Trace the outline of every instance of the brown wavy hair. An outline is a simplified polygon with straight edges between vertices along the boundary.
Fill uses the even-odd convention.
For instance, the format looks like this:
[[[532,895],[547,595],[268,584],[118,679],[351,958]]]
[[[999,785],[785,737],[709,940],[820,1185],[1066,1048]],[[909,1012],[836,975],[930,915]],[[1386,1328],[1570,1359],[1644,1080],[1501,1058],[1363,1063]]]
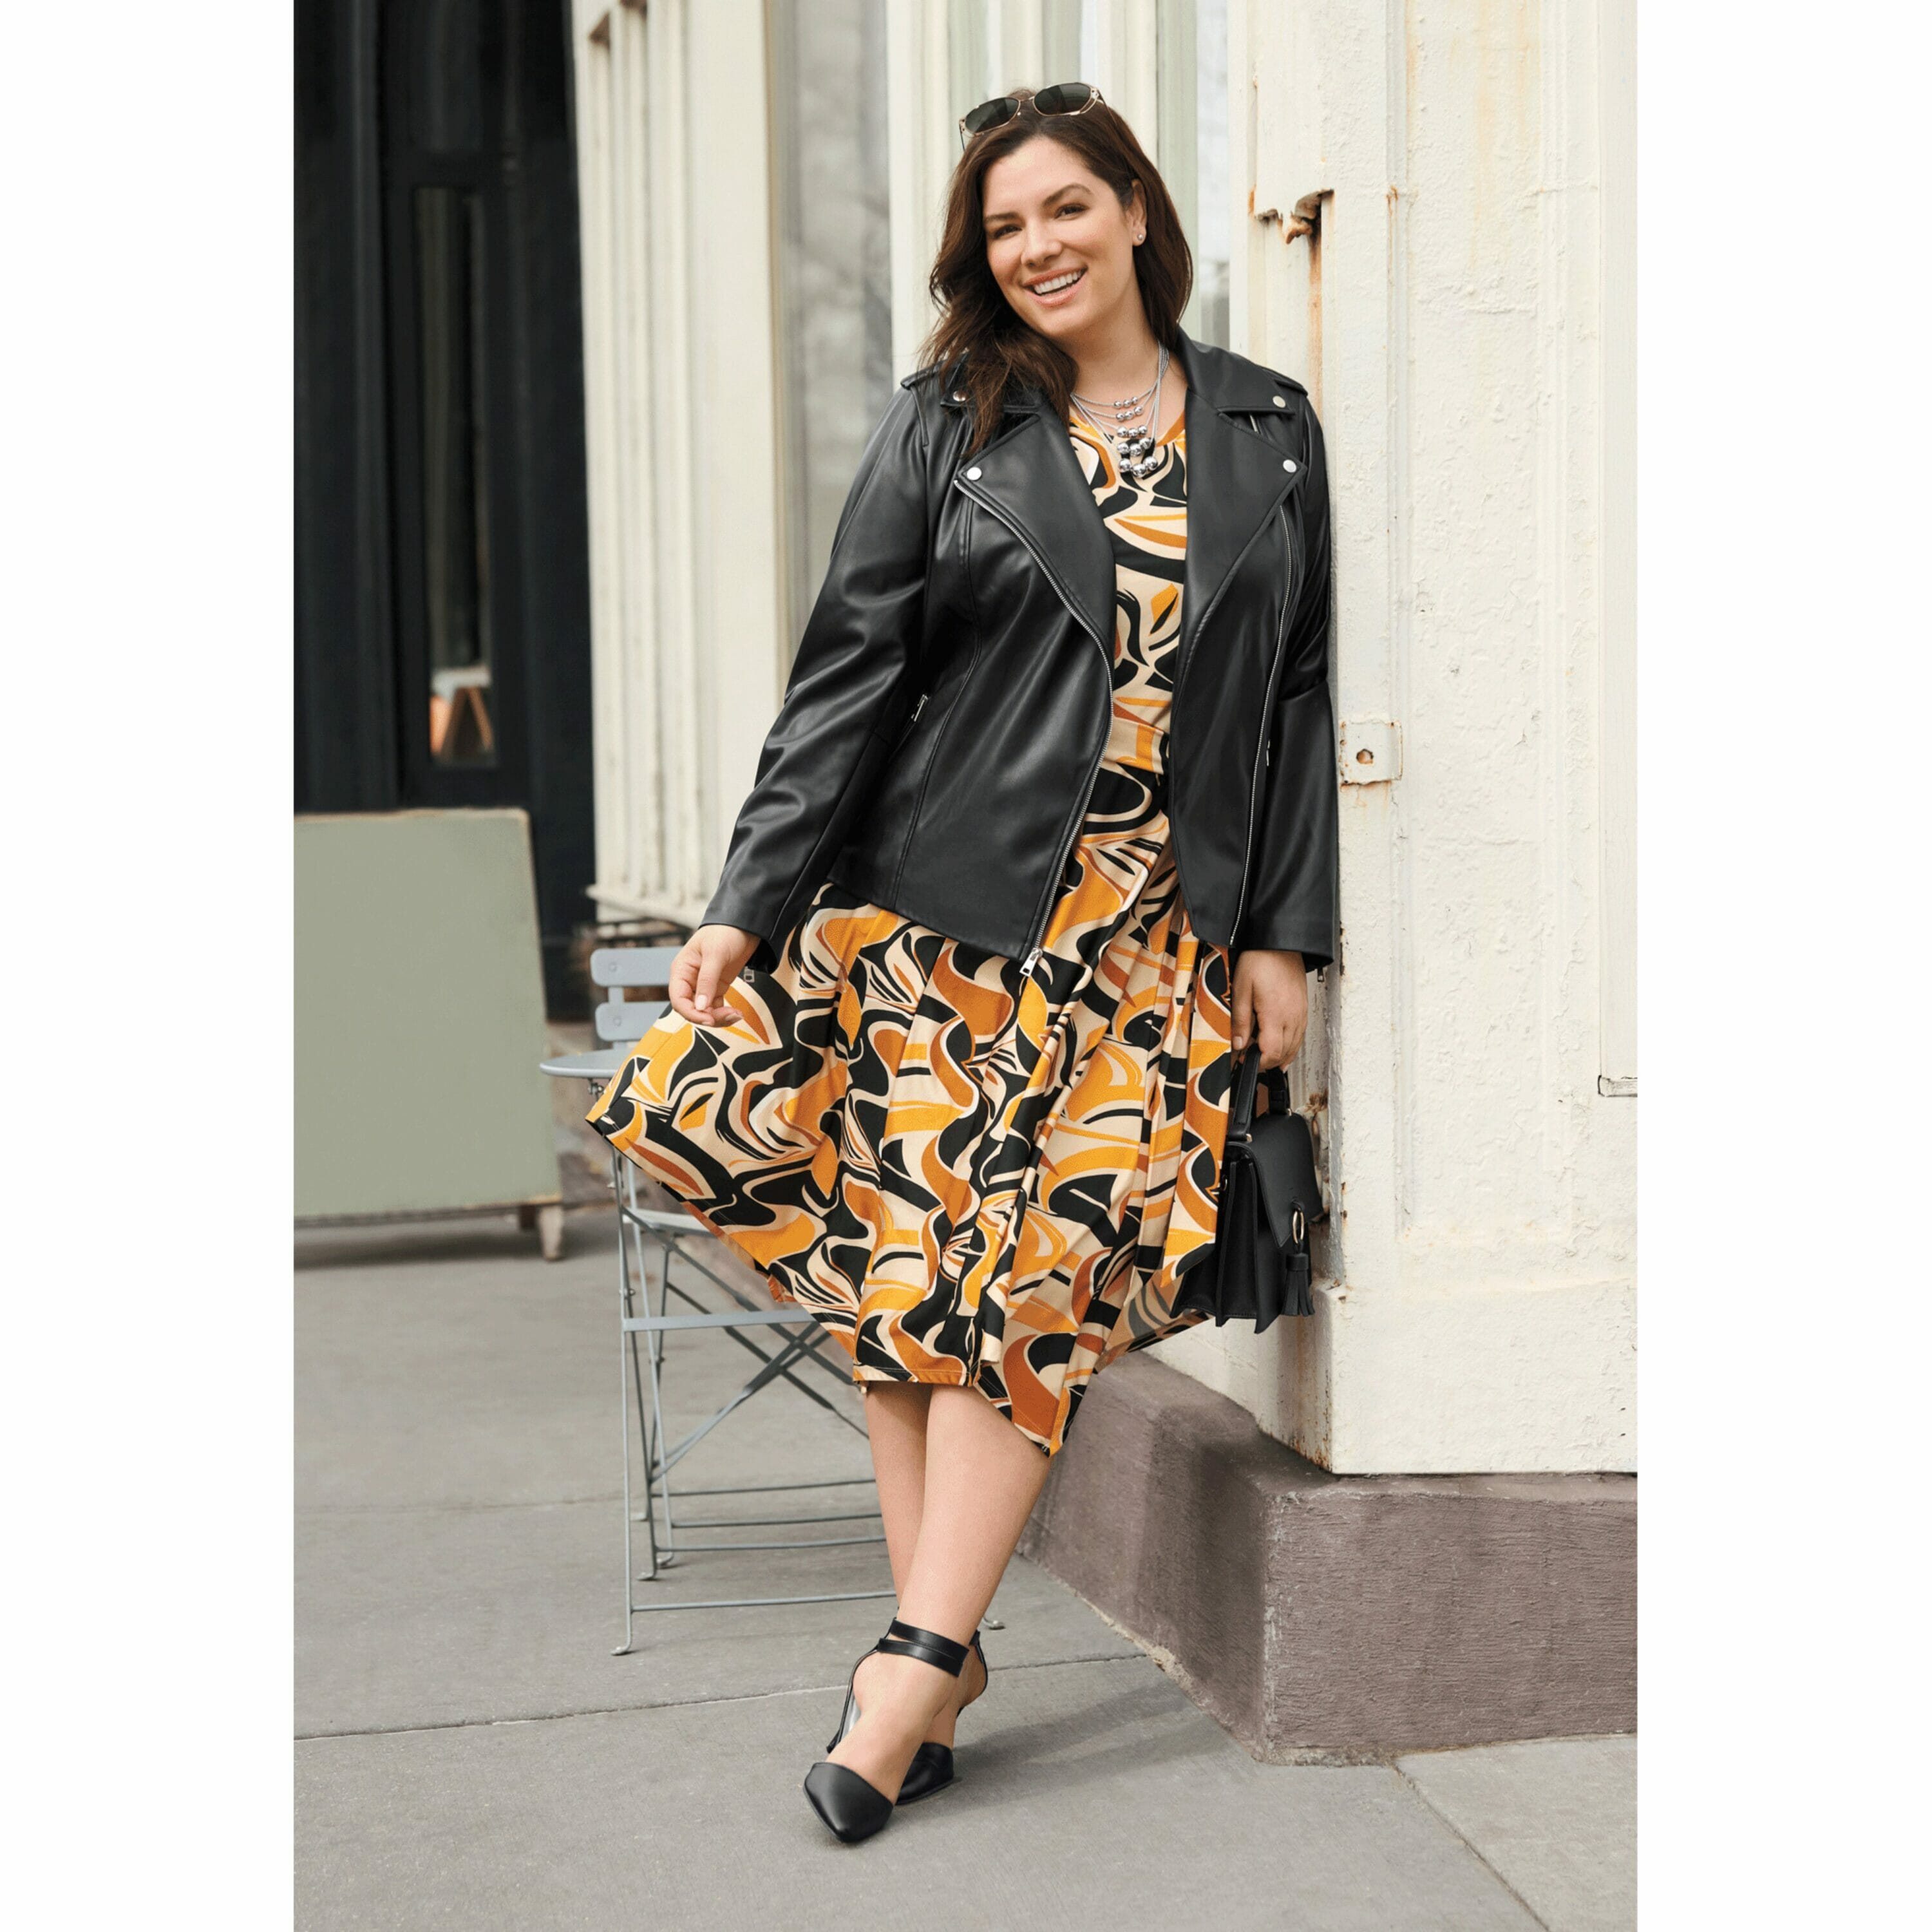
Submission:
[[[974,416],[971,448],[982,448],[998,429],[1004,399],[1015,388],[1030,386],[1041,392],[1063,416],[1068,414],[1076,364],[1067,352],[1023,322],[1002,292],[988,265],[982,219],[984,176],[992,165],[1037,137],[1051,139],[1073,152],[1126,206],[1136,184],[1144,190],[1147,239],[1134,250],[1136,275],[1148,322],[1156,340],[1171,351],[1178,347],[1179,320],[1192,285],[1192,255],[1174,203],[1126,119],[1102,100],[1078,115],[1042,116],[1032,107],[1030,89],[1014,89],[1023,105],[1016,118],[972,137],[955,168],[950,183],[942,239],[928,283],[940,314],[921,350],[922,364],[946,371],[964,364],[953,380],[970,398]]]

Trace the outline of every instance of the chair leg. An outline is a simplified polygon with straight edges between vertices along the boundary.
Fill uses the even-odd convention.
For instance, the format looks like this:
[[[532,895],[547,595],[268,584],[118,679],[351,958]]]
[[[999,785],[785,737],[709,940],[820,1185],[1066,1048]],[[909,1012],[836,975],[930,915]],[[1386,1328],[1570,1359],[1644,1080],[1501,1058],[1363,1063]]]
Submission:
[[[631,1448],[629,1404],[634,1392],[637,1399],[638,1441],[644,1478],[648,1567],[646,1576],[654,1580],[660,1565],[655,1516],[654,1448],[640,1369],[636,1331],[622,1329],[620,1320],[635,1316],[640,1304],[646,1312],[650,1306],[649,1280],[640,1242],[637,1252],[636,1264],[644,1274],[641,1295],[633,1271],[633,1252],[628,1240],[628,1224],[620,1216],[618,1249],[620,1304],[620,1366],[623,1418],[627,1611],[634,1616],[636,1606],[630,1594],[636,1575],[631,1546],[632,1526],[637,1518],[630,1487]],[[627,1197],[623,1163],[614,1148],[611,1152],[614,1190],[621,1202]]]
[[[638,1408],[639,1444],[647,1469],[656,1470],[662,1456],[661,1431],[654,1429],[651,1406],[646,1401],[635,1332],[632,1336],[631,1369]],[[635,1249],[625,1250],[627,1256],[634,1253],[637,1286],[626,1303],[634,1311],[640,1306],[646,1316],[652,1312],[649,1252],[640,1235],[635,1237]],[[652,1361],[655,1373],[658,1331],[648,1331],[644,1336],[644,1355]],[[620,1248],[626,1238],[622,1224],[620,1229]]]
[[[666,1426],[661,1390],[660,1370],[664,1353],[663,1331],[647,1331],[644,1354],[650,1369],[650,1390],[647,1403],[633,1333],[632,1368],[639,1410],[639,1427],[646,1478],[646,1514],[650,1522],[652,1578],[660,1563],[668,1565],[675,1561],[675,1524],[671,1491],[665,1475]],[[634,1241],[638,1295],[645,1312],[652,1312],[650,1254],[652,1246],[658,1247],[660,1285],[656,1313],[667,1312],[670,1247],[644,1228],[620,1216],[620,1243],[622,1251],[628,1234]],[[629,1208],[636,1208],[635,1174],[626,1166],[622,1200]],[[663,1534],[660,1541],[654,1513],[660,1486],[664,1502]]]
[[[632,1646],[635,1610],[634,1598],[629,1402],[630,1378],[625,1359],[625,1343],[633,1338],[620,1326],[619,1331],[621,1445],[622,1457],[622,1497],[625,1626],[623,1642],[612,1652],[616,1655],[628,1654]],[[627,1286],[620,1294],[620,1308],[626,1305],[628,1298]]]
[[[654,1454],[650,1466],[654,1486],[662,1492],[664,1524],[663,1544],[664,1558],[667,1564],[676,1560],[676,1532],[673,1492],[669,1475],[668,1426],[664,1408],[660,1359],[656,1354],[647,1349]],[[658,1260],[662,1274],[668,1279],[670,1257],[668,1250],[661,1250]],[[648,1278],[646,1275],[646,1301],[649,1301]]]

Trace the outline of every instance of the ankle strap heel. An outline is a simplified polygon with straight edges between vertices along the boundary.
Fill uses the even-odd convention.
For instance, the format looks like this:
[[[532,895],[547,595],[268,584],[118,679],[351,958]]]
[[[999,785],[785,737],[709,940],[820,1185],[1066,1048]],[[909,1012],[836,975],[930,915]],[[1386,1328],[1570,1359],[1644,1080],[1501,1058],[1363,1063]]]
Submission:
[[[803,1785],[808,1801],[830,1830],[845,1842],[856,1842],[874,1834],[890,1820],[896,1803],[859,1774],[827,1759],[812,1766]],[[912,1658],[958,1677],[973,1647],[895,1618],[872,1652]],[[924,1764],[916,1753],[913,1764],[922,1773],[910,1796],[923,1796],[952,1781],[951,1753],[946,1747],[921,1745],[921,1753],[944,1753],[944,1764]],[[834,1750],[859,1719],[855,1665],[840,1726],[826,1750]]]
[[[895,1617],[874,1648],[881,1653],[914,1658],[956,1677],[961,1673],[970,1652],[970,1645],[951,1640],[943,1634],[909,1624]]]
[[[949,1787],[958,1780],[952,1746],[932,1742],[922,1742],[919,1746],[898,1793],[897,1803],[901,1806],[918,1801]],[[979,1655],[986,1676],[982,1677],[982,1693],[989,1683],[990,1674],[979,1631],[976,1628],[969,1647]]]

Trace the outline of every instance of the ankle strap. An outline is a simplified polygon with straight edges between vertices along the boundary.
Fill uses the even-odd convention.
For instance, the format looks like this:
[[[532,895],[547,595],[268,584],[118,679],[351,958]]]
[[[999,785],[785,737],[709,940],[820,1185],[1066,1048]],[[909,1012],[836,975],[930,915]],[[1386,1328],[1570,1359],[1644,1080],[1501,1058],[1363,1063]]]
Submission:
[[[913,1626],[895,1618],[874,1648],[886,1654],[913,1657],[955,1676],[960,1675],[969,1652],[969,1646],[935,1632]]]

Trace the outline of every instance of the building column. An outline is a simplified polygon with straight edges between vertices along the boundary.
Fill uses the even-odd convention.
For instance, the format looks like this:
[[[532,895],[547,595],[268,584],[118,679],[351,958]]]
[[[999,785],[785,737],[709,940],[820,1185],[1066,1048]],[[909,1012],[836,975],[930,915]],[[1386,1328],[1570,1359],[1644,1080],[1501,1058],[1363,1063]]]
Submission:
[[[779,496],[780,453],[765,11],[759,0],[574,0],[573,22],[580,189],[593,594],[593,754],[597,764],[598,907],[605,917],[656,915],[693,923],[707,902],[788,670]],[[717,137],[718,102],[731,103],[729,139]]]
[[[1315,1316],[1256,1338],[1198,1330],[1162,1346],[1166,1359],[1245,1402],[1264,1429],[1334,1472],[1626,1471],[1634,1467],[1634,1041],[1631,1006],[1629,448],[1627,419],[1605,423],[1605,388],[1628,395],[1628,296],[1605,284],[1632,206],[1624,182],[1606,198],[1604,164],[1631,166],[1602,82],[1631,35],[1629,8],[1565,0],[1480,14],[1392,8],[1370,22],[1345,0],[1235,6],[1231,26],[1231,121],[1240,208],[1231,294],[1236,346],[1306,384],[1327,431],[1335,540],[1334,692],[1341,747],[1342,958],[1320,988],[1297,1096],[1318,1120],[1332,1202]]]

